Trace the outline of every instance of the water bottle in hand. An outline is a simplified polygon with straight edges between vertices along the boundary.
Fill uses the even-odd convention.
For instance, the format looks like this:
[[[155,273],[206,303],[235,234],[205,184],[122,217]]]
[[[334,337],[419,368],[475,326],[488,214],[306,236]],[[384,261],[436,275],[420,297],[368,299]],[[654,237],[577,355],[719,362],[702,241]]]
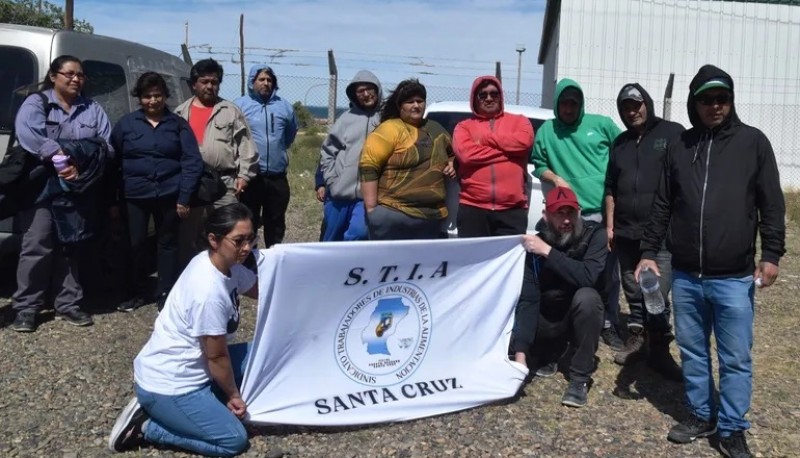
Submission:
[[[639,277],[639,284],[642,292],[644,303],[648,313],[652,315],[657,315],[662,313],[665,308],[665,302],[660,290],[659,279],[655,272],[647,268],[640,270]]]

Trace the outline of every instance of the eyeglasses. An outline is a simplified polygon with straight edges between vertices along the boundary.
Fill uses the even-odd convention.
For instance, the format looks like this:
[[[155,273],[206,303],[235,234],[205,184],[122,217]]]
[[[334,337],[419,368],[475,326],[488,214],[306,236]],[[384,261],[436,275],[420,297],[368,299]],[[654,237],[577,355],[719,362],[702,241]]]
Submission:
[[[621,106],[624,111],[634,110],[638,110],[644,103],[643,101],[639,101],[628,99],[621,103]]]
[[[87,79],[85,73],[79,72],[78,73],[72,72],[56,72],[59,74],[63,76],[69,80],[76,79],[83,80]]]
[[[714,96],[710,95],[701,95],[696,97],[696,101],[703,105],[707,106],[720,105],[726,105],[730,102],[731,98],[730,94],[721,93]]]
[[[237,249],[241,249],[245,246],[253,247],[256,246],[258,237],[257,234],[253,234],[245,237],[240,237],[234,238],[224,237],[225,239],[230,241]]]
[[[490,97],[493,99],[497,99],[500,95],[500,91],[482,91],[477,94],[478,99],[481,100],[485,100]]]

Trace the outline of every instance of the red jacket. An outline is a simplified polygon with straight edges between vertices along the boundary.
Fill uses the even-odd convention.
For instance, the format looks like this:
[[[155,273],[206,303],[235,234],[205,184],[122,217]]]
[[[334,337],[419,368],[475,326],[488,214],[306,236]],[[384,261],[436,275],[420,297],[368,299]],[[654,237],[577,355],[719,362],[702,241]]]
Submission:
[[[453,137],[453,147],[457,160],[460,189],[459,202],[463,204],[490,210],[503,210],[513,208],[528,208],[528,202],[526,188],[527,166],[534,140],[533,128],[529,120],[524,116],[504,112],[502,89],[500,81],[490,75],[476,79],[472,86],[470,103],[474,116],[457,124]],[[500,89],[500,112],[491,118],[478,113],[476,107],[476,89],[487,79]]]

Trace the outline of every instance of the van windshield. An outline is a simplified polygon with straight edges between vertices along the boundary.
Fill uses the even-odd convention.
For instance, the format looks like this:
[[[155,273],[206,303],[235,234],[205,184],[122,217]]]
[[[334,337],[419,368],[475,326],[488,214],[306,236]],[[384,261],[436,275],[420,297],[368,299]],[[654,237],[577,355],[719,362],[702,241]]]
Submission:
[[[428,112],[427,118],[435,121],[442,125],[450,134],[452,136],[455,126],[460,122],[471,117],[473,113],[457,112]],[[545,121],[542,119],[528,118],[536,132]]]
[[[37,62],[35,56],[29,51],[20,47],[0,46],[0,62],[4,62],[0,69],[0,132],[8,133],[12,130],[16,113],[22,102],[37,80]]]

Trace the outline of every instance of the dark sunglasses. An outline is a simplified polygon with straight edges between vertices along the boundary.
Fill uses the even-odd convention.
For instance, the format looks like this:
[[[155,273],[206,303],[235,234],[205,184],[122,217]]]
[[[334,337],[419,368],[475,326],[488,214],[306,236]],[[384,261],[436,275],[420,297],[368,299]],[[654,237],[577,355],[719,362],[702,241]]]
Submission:
[[[716,96],[704,95],[697,96],[696,99],[699,103],[706,106],[721,105],[725,105],[729,103],[731,99],[731,95],[722,93],[724,94],[717,94]]]
[[[490,96],[494,99],[498,99],[500,95],[500,91],[482,91],[477,94],[478,99],[481,100],[485,100]]]

